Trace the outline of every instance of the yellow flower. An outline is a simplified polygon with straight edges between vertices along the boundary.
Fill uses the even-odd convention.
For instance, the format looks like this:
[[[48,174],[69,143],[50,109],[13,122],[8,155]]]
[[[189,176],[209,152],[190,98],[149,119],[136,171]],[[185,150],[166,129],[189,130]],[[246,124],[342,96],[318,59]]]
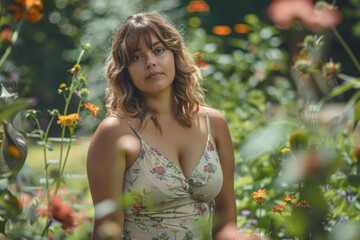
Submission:
[[[73,68],[74,69],[77,71],[80,71],[81,70],[81,66],[79,64],[75,64]]]
[[[253,193],[253,197],[255,201],[255,202],[259,203],[263,203],[265,201],[266,193],[267,193],[266,189],[261,190],[260,188],[257,192],[253,192],[252,195]]]
[[[90,94],[90,93],[87,88],[82,88],[79,93],[82,98],[87,98]]]
[[[82,104],[86,109],[92,113],[92,116],[93,114],[96,118],[97,116],[97,112],[99,109],[99,107],[91,103],[86,103]]]
[[[283,153],[291,150],[288,148],[284,148],[281,150],[281,153]]]
[[[59,88],[61,89],[65,89],[67,87],[66,83],[61,83],[63,84],[60,84]]]
[[[58,119],[57,124],[64,126],[72,126],[74,125],[80,120],[79,115],[80,114],[74,113],[72,114],[71,114],[64,116],[58,116]]]

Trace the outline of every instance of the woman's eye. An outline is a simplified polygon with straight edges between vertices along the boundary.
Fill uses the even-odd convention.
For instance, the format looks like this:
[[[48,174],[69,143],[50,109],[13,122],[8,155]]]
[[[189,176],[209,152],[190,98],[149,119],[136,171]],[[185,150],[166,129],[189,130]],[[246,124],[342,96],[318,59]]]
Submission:
[[[132,57],[132,61],[137,61],[141,59],[141,56],[140,55],[136,55]]]
[[[155,51],[156,54],[159,54],[164,52],[164,49],[162,48],[157,48]]]

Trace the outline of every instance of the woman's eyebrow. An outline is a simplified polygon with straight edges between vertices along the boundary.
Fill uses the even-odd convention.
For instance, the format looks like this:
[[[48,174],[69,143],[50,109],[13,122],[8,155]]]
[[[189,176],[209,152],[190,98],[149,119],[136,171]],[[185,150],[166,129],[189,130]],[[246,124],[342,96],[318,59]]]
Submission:
[[[160,41],[156,41],[158,42],[152,43],[151,47],[153,47],[159,44],[164,44]],[[143,50],[140,48],[136,48],[134,52],[136,53],[137,52]]]

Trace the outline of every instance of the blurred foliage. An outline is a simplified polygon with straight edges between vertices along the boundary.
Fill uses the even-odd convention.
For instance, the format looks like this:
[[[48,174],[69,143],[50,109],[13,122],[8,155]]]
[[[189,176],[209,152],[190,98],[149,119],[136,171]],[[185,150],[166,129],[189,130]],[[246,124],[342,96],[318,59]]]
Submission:
[[[269,2],[257,1],[208,0],[197,10],[189,11],[190,0],[134,0],[130,1],[92,0],[55,0],[44,2],[43,18],[35,24],[24,22],[18,39],[8,60],[0,73],[0,79],[7,91],[5,96],[36,97],[40,109],[39,122],[47,126],[47,109],[61,108],[63,96],[54,93],[71,75],[70,71],[80,50],[77,46],[88,42],[92,45],[91,54],[83,56],[84,66],[82,70],[87,77],[90,101],[102,107],[104,102],[106,83],[103,75],[104,63],[111,47],[111,37],[123,20],[131,13],[143,10],[155,10],[166,13],[184,35],[186,43],[203,73],[207,104],[222,111],[228,121],[234,144],[236,165],[235,188],[238,212],[238,227],[245,229],[257,229],[275,239],[293,237],[312,225],[325,231],[328,238],[338,239],[348,233],[347,239],[356,239],[359,235],[355,227],[359,222],[360,203],[359,199],[360,171],[360,158],[353,155],[357,136],[353,131],[359,119],[359,100],[354,95],[358,87],[358,74],[356,68],[349,60],[340,43],[331,31],[323,31],[314,37],[318,39],[323,35],[320,60],[326,63],[331,56],[334,63],[341,63],[341,71],[348,73],[326,80],[319,71],[306,76],[297,70],[307,62],[299,62],[305,42],[301,43],[309,32],[298,25],[288,31],[281,31],[272,25],[265,13]],[[288,136],[296,132],[303,132],[308,138],[308,148],[328,153],[325,174],[317,166],[313,167],[322,178],[301,178],[303,194],[301,198],[298,181],[302,172],[296,171],[299,167],[295,160],[301,158],[283,148],[289,148]],[[359,0],[345,0],[336,4],[345,16],[338,30],[356,55],[360,56],[360,50],[357,46],[360,37]],[[89,195],[78,192],[61,194],[71,203],[83,224],[73,236],[67,235],[58,225],[50,227],[50,232],[62,239],[89,239],[92,211],[83,212],[89,205]],[[341,116],[332,120],[331,129],[323,129],[316,120],[319,108],[316,104],[321,98],[325,101],[348,101],[348,105]],[[4,201],[12,196],[30,195],[32,201],[36,202],[34,191],[39,186],[33,182],[14,192],[15,185],[9,186],[0,180],[1,195],[0,212],[15,201]],[[311,208],[292,212],[288,208],[280,214],[271,211],[272,207],[283,203],[281,197],[288,194],[295,194],[297,201],[302,198],[309,201]],[[1,31],[7,28],[16,29],[8,8],[16,0],[6,1],[1,2]],[[83,131],[78,134],[91,133],[105,115],[105,109],[101,107],[97,121],[82,121]],[[266,200],[260,207],[254,203],[252,193],[260,189],[267,189]],[[36,222],[39,216],[31,207],[25,207],[19,218]],[[22,233],[31,235],[31,231],[20,231],[16,225],[13,229],[14,240]],[[25,99],[12,106],[22,109],[29,103]],[[69,105],[69,112],[75,112],[78,105],[76,101]],[[6,108],[6,116],[13,115],[15,109]],[[2,42],[0,47],[2,55],[8,43]],[[57,135],[60,130],[51,128],[50,135]],[[322,224],[302,224],[310,219]],[[350,121],[354,128],[345,128]],[[26,166],[18,175],[25,174]],[[30,176],[36,180],[40,176]]]

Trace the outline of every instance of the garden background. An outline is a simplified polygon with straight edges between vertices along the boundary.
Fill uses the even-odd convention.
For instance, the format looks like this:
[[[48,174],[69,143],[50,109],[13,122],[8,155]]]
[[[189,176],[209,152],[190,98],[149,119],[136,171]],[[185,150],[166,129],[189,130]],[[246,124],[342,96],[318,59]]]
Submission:
[[[55,0],[51,1],[31,0],[1,0],[0,59],[0,120],[2,127],[0,198],[0,239],[89,239],[94,211],[86,177],[86,154],[91,136],[105,115],[106,80],[104,76],[104,64],[111,47],[111,39],[115,30],[129,14],[141,11],[156,10],[167,15],[183,34],[186,43],[203,74],[207,103],[222,112],[228,121],[234,144],[236,162],[235,183],[239,232],[257,234],[264,238],[285,239],[360,239],[360,161],[359,130],[360,108],[359,77],[360,1],[348,0],[327,3],[318,1],[316,7],[311,0],[246,1],[124,0]],[[104,229],[103,233],[116,236],[117,232],[109,223]]]

